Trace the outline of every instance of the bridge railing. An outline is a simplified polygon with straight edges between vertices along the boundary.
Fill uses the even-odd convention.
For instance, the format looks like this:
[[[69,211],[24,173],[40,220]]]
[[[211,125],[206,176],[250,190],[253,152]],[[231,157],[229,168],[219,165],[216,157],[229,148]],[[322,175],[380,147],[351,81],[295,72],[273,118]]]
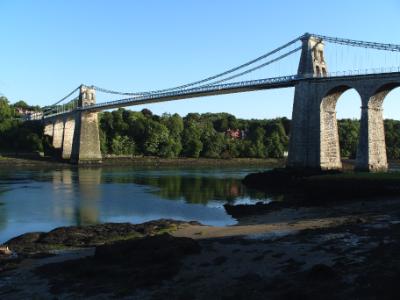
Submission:
[[[335,77],[351,76],[366,75],[382,74],[389,73],[399,73],[400,71],[400,66],[395,66],[397,67],[388,67],[376,68],[364,69],[350,70],[344,71],[328,72],[327,74],[318,76],[314,74],[306,74],[301,77],[303,79],[314,78]],[[301,78],[300,77],[298,77],[299,80]]]
[[[117,100],[100,103],[89,106],[84,108],[80,108],[81,110],[97,108],[102,108],[100,107],[115,105],[127,103],[133,103],[136,101],[143,101],[155,99],[160,98],[181,96],[200,93],[215,92],[223,90],[240,88],[272,84],[277,84],[290,82],[295,80],[298,78],[297,75],[291,75],[279,77],[262,79],[246,81],[230,83],[214,85],[207,85],[195,88],[185,89],[177,91],[170,92],[149,94]]]

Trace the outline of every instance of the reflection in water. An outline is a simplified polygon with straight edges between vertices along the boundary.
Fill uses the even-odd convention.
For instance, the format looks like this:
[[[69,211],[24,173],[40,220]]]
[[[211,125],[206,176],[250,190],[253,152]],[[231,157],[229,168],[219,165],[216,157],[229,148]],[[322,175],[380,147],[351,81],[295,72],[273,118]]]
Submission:
[[[114,173],[110,176],[104,175],[102,181],[109,183],[132,183],[155,188],[157,189],[151,192],[165,199],[174,200],[183,200],[188,203],[196,204],[206,204],[210,201],[233,202],[239,198],[248,198],[248,200],[256,200],[261,201],[267,198],[277,201],[281,200],[281,196],[272,195],[268,195],[264,192],[248,189],[241,183],[242,178],[248,173],[240,173],[227,174],[227,177],[214,175],[221,175],[222,170],[217,170],[216,174],[195,170],[179,172],[169,171],[159,171],[154,172],[148,171],[134,171],[128,174],[124,173],[119,173],[118,169],[113,169]]]
[[[270,200],[272,199],[263,193],[248,190],[241,184],[241,180],[247,173],[257,171],[257,169],[171,169],[107,168],[71,168],[57,169],[39,169],[29,170],[23,169],[0,171],[0,243],[13,236],[29,231],[47,231],[59,226],[94,224],[104,222],[128,222],[137,223],[160,218],[170,218],[184,220],[195,220],[212,225],[226,225],[235,223],[231,216],[227,215],[223,207],[224,202],[241,203]]]
[[[163,198],[175,200],[183,199],[189,203],[197,203],[206,204],[211,200],[224,200],[231,201],[240,196],[243,196],[243,187],[237,179],[224,179],[204,177],[199,176],[195,177],[169,176],[164,176],[160,177],[146,177],[134,178],[133,181],[138,184],[160,188],[155,193]]]
[[[1,200],[1,196],[5,191],[0,190],[0,231],[4,229],[6,227],[7,223],[7,218],[6,209],[4,204]]]
[[[101,169],[87,169],[81,168],[78,170],[79,186],[79,197],[80,195],[79,207],[76,211],[76,217],[77,225],[83,225],[99,223],[98,199],[100,199],[101,190],[99,186],[101,182]]]
[[[77,172],[70,169],[55,170],[51,172],[52,179],[53,199],[53,212],[56,217],[61,216],[66,218],[72,220],[74,225],[86,225],[99,223],[99,217],[98,204],[97,202],[100,197],[101,190],[99,189],[99,185],[101,182],[101,169],[89,169],[81,168]],[[60,197],[66,199],[72,199],[79,198],[79,202],[70,203],[72,201],[59,201]]]

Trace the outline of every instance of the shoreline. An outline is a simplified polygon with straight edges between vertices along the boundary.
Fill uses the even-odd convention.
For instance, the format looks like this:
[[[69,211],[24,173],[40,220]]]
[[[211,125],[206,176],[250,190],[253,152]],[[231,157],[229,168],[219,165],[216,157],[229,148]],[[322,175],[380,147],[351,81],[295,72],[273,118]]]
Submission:
[[[178,167],[190,167],[194,166],[205,167],[210,167],[214,166],[218,167],[233,166],[258,166],[279,167],[284,165],[285,161],[284,159],[270,159],[248,158],[215,159],[203,158],[171,158],[149,157],[108,157],[104,158],[102,163],[82,165],[71,164],[66,161],[57,160],[47,157],[14,157],[0,156],[0,168],[3,166],[33,166],[80,167],[98,167],[121,166],[152,166],[161,167],[165,166]]]
[[[245,186],[266,192],[274,192],[283,194],[300,196],[305,200],[312,200],[317,199],[318,201],[338,198],[342,199],[363,198],[386,196],[396,196],[400,195],[400,171],[376,173],[345,171],[338,171],[298,170],[282,168],[276,168],[258,173],[251,173],[245,176],[243,183]]]

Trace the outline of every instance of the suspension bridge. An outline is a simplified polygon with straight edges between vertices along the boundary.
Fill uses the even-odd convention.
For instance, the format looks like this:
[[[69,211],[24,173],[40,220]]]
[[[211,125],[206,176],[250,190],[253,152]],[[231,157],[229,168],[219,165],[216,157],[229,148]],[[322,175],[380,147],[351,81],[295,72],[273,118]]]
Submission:
[[[60,100],[45,108],[41,118],[45,125],[45,134],[53,137],[53,146],[62,150],[62,157],[73,162],[84,163],[101,161],[97,113],[101,111],[116,108],[208,96],[281,88],[294,87],[295,91],[292,116],[292,123],[287,166],[298,168],[338,169],[342,168],[335,108],[340,95],[349,89],[355,89],[360,95],[362,103],[360,135],[356,163],[357,169],[372,171],[387,171],[387,163],[382,112],[382,104],[385,97],[390,91],[400,85],[400,45],[362,41],[306,33],[271,51],[233,68],[203,79],[169,88],[147,91],[123,92],[95,86],[81,85]],[[284,68],[285,75],[248,79],[248,75],[255,74],[287,61],[291,57],[297,60],[297,71]],[[344,69],[343,57],[349,56],[348,52],[344,53],[332,52],[328,60],[324,46],[327,44],[359,49],[358,53],[351,61],[356,62],[358,68]],[[96,92],[104,94],[109,97],[106,101],[96,102]],[[360,51],[366,54],[365,68],[359,68],[362,63]],[[371,67],[373,60],[383,52],[384,59],[377,60],[377,65]],[[332,71],[328,69],[328,63],[336,61],[336,69]]]

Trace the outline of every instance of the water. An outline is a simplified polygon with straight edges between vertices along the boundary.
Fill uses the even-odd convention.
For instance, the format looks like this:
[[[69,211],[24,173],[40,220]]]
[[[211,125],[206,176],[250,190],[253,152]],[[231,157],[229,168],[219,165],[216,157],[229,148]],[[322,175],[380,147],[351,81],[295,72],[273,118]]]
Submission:
[[[185,168],[113,168],[109,167],[97,168],[71,168],[57,169],[28,169],[0,170],[0,243],[22,233],[34,231],[47,231],[59,226],[95,224],[105,222],[125,222],[138,223],[161,218],[171,218],[181,220],[195,220],[208,225],[233,225],[237,221],[225,212],[223,204],[254,203],[260,201],[272,201],[265,194],[247,189],[241,184],[241,179],[248,173],[264,170],[259,168]]]

